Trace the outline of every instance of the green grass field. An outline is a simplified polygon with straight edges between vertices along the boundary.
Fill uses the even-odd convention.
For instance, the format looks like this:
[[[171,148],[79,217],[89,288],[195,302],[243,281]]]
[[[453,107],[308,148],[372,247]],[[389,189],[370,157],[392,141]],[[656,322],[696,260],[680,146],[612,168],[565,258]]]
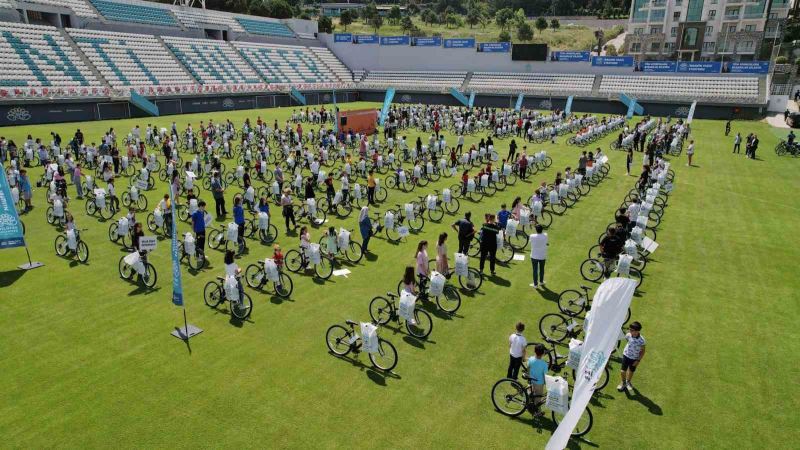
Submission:
[[[399,362],[392,376],[373,371],[365,354],[351,361],[329,355],[324,340],[326,328],[345,319],[367,320],[369,300],[395,287],[405,265],[412,264],[418,239],[433,241],[441,231],[451,231],[450,252],[457,248],[448,217],[439,225],[427,222],[422,232],[397,246],[375,238],[370,245],[378,258],[350,268],[352,276],[320,283],[293,274],[295,289],[290,300],[281,301],[249,290],[254,300],[254,314],[244,323],[232,322],[229,315],[203,305],[203,284],[222,273],[222,253],[208,249],[213,267],[195,276],[182,272],[189,320],[205,330],[187,346],[168,334],[183,321],[181,309],[172,305],[168,241],[162,241],[151,259],[159,273],[158,290],[147,292],[119,278],[116,265],[124,251],[107,240],[108,225],[85,215],[82,202],[72,208],[92,253],[85,267],[54,256],[53,241],[58,232],[45,221],[44,189],[34,191],[35,209],[24,217],[31,256],[47,266],[27,273],[15,269],[27,259],[23,248],[0,252],[0,430],[5,448],[189,447],[374,448],[542,448],[553,430],[549,420],[509,419],[493,410],[489,393],[494,382],[505,375],[508,337],[516,320],[525,321],[529,340],[539,339],[536,323],[543,314],[557,312],[556,293],[583,284],[578,267],[636,179],[624,175],[624,153],[612,152],[610,176],[551,226],[547,292],[530,289],[530,265],[527,259],[502,268],[473,296],[462,295],[463,303],[455,318],[436,317],[429,341],[418,342],[386,327],[380,333],[398,348]],[[800,211],[795,195],[800,189],[797,159],[776,156],[772,150],[781,133],[760,122],[733,122],[733,132],[758,132],[762,142],[757,162],[730,153],[732,138],[723,137],[724,122],[698,120],[693,123],[697,167],[686,167],[685,155],[673,159],[677,185],[658,231],[659,248],[647,268],[641,296],[634,298],[632,319],[642,321],[649,350],[634,380],[638,394],[616,393],[619,362],[613,362],[612,383],[591,403],[595,420],[593,431],[574,446],[586,448],[796,448],[798,437],[798,337],[796,311],[800,306],[799,283],[795,272],[800,246],[793,237]],[[188,116],[0,129],[0,134],[21,143],[27,134],[48,139],[52,129],[68,140],[77,126],[94,141],[110,126],[122,133],[151,121],[163,126],[229,118],[239,126],[245,117],[286,120],[292,109],[226,112]],[[557,170],[576,163],[580,149],[566,146],[562,137],[558,143],[533,146],[547,151],[555,164],[532,181],[552,181]],[[532,191],[533,183],[521,183],[467,208],[477,216]],[[270,249],[251,240],[249,254],[238,261],[241,267],[272,254]],[[433,187],[406,196],[390,189],[390,206],[430,191]],[[166,186],[162,182],[148,194],[151,209]],[[297,247],[297,237],[286,238],[280,226],[283,250]],[[356,227],[356,216],[331,224]],[[497,145],[505,155],[508,140]],[[607,149],[610,136],[597,143]]]

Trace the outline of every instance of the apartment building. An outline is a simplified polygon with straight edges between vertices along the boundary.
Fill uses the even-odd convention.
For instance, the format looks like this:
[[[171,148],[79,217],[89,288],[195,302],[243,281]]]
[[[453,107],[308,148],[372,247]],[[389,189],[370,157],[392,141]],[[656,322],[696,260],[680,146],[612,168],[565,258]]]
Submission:
[[[625,53],[636,56],[638,60],[658,60],[677,59],[685,61],[748,61],[769,59],[774,43],[780,42],[792,3],[798,0],[632,0],[625,42]]]

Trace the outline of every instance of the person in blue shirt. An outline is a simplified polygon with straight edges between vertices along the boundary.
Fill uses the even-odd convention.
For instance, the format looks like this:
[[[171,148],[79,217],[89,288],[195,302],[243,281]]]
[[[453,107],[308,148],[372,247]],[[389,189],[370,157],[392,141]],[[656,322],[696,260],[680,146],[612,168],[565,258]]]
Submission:
[[[511,216],[511,212],[507,208],[507,204],[502,204],[501,209],[497,214],[498,226],[504,230],[506,226],[508,220]]]
[[[544,403],[545,399],[544,389],[545,381],[545,376],[550,366],[542,358],[545,352],[545,348],[543,344],[537,344],[534,349],[534,356],[528,357],[529,380],[531,391],[534,396],[533,404],[538,406]],[[543,412],[537,410],[536,416],[542,416]]]
[[[193,230],[195,234],[196,246],[196,251],[198,255],[204,255],[204,248],[206,236],[205,212],[206,204],[203,200],[198,203],[198,210],[193,213],[191,217]]]
[[[237,241],[239,248],[240,255],[243,251],[245,246],[244,239],[244,225],[245,227],[244,209],[242,205],[242,197],[238,194],[234,200],[234,205],[233,212],[234,222],[238,227],[238,234]]]
[[[258,206],[258,211],[261,212],[265,213],[269,215],[270,213],[269,205],[267,196],[265,195],[260,198]]]
[[[21,169],[19,177],[19,187],[22,198],[25,204],[25,207],[22,213],[26,213],[32,209],[31,199],[32,195],[32,190],[29,178],[25,169]]]

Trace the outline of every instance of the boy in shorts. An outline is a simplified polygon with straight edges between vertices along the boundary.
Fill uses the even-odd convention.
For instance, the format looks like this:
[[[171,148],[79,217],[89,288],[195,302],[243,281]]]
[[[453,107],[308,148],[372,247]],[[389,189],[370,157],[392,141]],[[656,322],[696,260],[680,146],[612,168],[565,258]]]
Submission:
[[[646,341],[640,333],[642,326],[637,320],[629,326],[629,332],[624,336],[627,343],[623,351],[623,360],[621,368],[621,383],[617,386],[617,390],[621,392],[633,388],[631,381],[633,375],[645,354],[646,346]]]

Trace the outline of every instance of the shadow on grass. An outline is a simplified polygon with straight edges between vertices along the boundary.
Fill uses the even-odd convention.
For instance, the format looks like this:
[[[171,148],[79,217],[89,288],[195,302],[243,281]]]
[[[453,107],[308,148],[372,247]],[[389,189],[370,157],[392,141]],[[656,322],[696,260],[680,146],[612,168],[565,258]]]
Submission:
[[[536,433],[541,434],[545,432],[553,433],[556,429],[557,425],[552,419],[552,415],[547,413],[542,417],[534,417],[528,411],[522,415],[517,417],[508,417],[512,421],[535,428]],[[583,446],[594,447],[599,447],[598,445],[581,437],[571,437],[566,448],[573,449],[579,449]]]
[[[147,295],[160,291],[162,287],[156,287],[150,288],[138,282],[129,281],[128,280],[129,284],[136,285],[136,287],[133,291],[129,292],[128,296],[133,296],[142,294]]]
[[[272,294],[269,299],[270,303],[274,304],[279,305],[286,301],[289,302],[295,302],[295,301],[288,297],[282,297],[278,295]]]
[[[661,407],[634,387],[633,389],[634,393],[632,395],[629,390],[625,391],[628,399],[636,401],[646,407],[651,414],[659,416],[662,416],[663,414]]]
[[[367,377],[377,385],[386,387],[386,379],[394,379],[399,380],[403,378],[401,376],[391,371],[388,372],[376,369],[371,365],[367,365],[359,360],[349,355],[340,356],[330,351],[328,353],[337,359],[343,361],[348,362],[355,367],[359,368],[361,371],[366,372]]]
[[[0,272],[0,287],[7,287],[11,285],[21,278],[27,271],[22,269],[17,269],[9,271]]]
[[[559,294],[551,290],[546,286],[542,286],[542,288],[538,291],[544,299],[553,302],[557,303],[558,302]]]
[[[491,281],[498,286],[509,287],[511,286],[511,282],[497,275],[488,275],[487,280]]]

